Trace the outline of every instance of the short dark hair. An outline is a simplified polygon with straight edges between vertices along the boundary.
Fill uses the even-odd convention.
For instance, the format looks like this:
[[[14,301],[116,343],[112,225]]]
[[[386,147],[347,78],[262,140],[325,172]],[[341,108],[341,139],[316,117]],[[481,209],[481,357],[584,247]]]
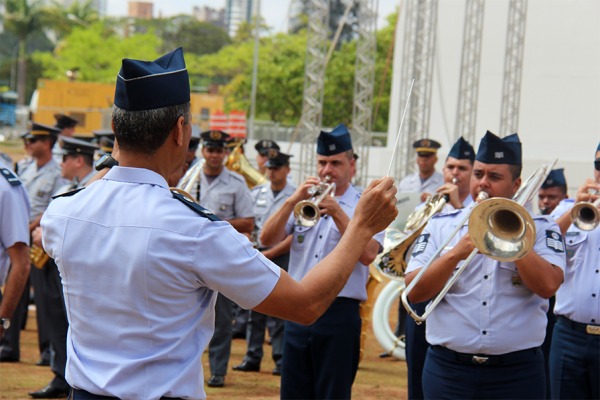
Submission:
[[[512,164],[508,164],[509,170],[512,176],[513,180],[513,181],[517,179],[521,176],[522,170],[522,165],[518,164],[519,165]]]
[[[179,117],[184,116],[184,123],[190,123],[190,102],[183,104],[148,110],[132,111],[125,110],[113,105],[112,117],[114,126],[114,132],[120,148],[129,151],[145,154],[152,154],[161,146],[162,146],[175,125]]]

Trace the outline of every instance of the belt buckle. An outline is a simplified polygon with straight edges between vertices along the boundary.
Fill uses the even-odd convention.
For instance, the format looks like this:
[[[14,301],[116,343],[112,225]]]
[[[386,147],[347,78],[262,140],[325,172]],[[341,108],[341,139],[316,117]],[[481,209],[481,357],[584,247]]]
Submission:
[[[586,333],[592,335],[600,335],[600,326],[596,325],[586,325]]]
[[[472,363],[481,365],[487,363],[489,359],[489,357],[473,355],[471,360],[472,362]]]

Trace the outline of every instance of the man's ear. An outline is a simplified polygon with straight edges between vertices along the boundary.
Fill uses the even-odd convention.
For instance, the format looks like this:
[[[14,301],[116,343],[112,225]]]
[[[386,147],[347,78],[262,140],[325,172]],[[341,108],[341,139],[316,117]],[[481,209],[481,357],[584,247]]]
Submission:
[[[179,146],[183,146],[184,142],[184,129],[185,121],[183,116],[179,116],[177,120],[175,128],[173,130],[173,138],[177,144]]]

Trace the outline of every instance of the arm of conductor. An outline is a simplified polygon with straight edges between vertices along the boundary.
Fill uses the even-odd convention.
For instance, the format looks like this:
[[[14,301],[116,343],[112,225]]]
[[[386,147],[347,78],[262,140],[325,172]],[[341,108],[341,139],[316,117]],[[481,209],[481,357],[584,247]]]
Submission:
[[[280,279],[273,290],[263,302],[254,308],[256,311],[304,324],[311,324],[324,313],[343,287],[353,270],[355,264],[375,234],[385,229],[395,218],[397,214],[395,194],[396,190],[392,178],[386,177],[372,182],[362,195],[355,211],[355,216],[348,224],[346,231],[333,251],[313,268],[300,282],[293,280],[285,271],[281,271]]]
[[[5,286],[3,297],[0,303],[0,317],[9,318],[11,317],[20,299],[29,276],[30,264],[29,246],[23,242],[18,242],[7,249],[11,264],[10,271]],[[3,329],[0,323],[0,338],[3,333]]]

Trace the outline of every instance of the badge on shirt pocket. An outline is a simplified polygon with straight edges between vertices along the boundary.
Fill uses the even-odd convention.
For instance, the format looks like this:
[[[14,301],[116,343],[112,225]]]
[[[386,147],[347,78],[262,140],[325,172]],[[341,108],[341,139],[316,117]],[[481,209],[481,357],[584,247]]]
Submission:
[[[297,241],[300,245],[301,244],[304,242],[304,235],[302,234],[298,234],[297,237]]]

